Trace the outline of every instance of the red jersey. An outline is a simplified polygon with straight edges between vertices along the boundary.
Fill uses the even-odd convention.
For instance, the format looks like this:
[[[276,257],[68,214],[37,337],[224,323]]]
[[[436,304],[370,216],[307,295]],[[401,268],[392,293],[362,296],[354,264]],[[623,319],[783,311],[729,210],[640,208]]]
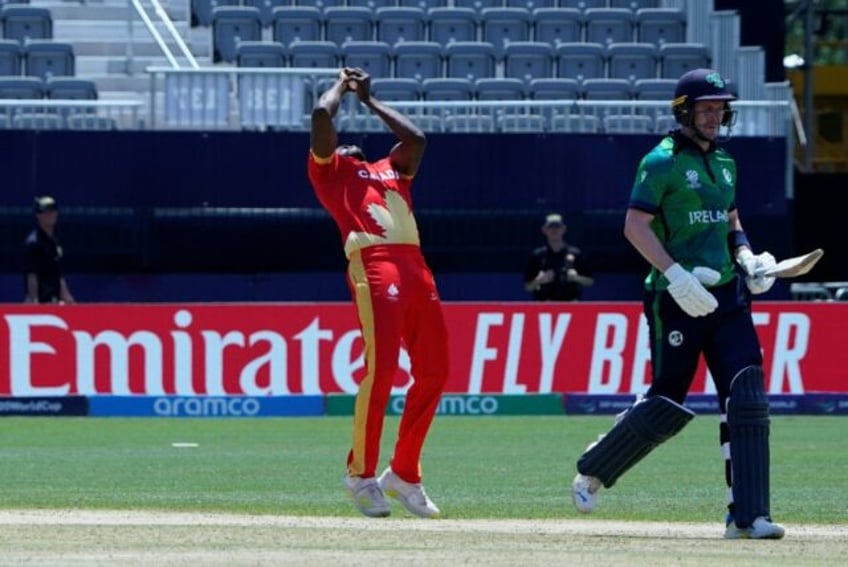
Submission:
[[[363,162],[349,156],[340,155],[336,152],[326,159],[318,158],[310,151],[308,161],[308,176],[319,201],[334,219],[341,233],[346,255],[349,259],[353,252],[369,246],[392,244],[420,245],[418,230],[412,211],[412,202],[410,190],[412,178],[400,175],[387,157],[373,163]]]

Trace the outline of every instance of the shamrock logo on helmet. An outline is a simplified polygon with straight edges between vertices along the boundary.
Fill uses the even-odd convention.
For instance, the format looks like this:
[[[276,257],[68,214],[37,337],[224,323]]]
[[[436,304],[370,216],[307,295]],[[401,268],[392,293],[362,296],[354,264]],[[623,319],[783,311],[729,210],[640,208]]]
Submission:
[[[706,75],[705,79],[707,82],[720,89],[725,87],[725,83],[719,73],[715,72]]]

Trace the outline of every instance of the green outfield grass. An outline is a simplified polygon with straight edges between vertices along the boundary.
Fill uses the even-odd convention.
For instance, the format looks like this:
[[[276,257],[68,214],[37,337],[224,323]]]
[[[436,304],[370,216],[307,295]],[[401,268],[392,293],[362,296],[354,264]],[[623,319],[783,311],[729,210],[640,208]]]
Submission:
[[[41,508],[144,509],[298,515],[356,516],[340,484],[350,437],[350,418],[228,419],[0,418],[0,509]],[[577,518],[567,489],[575,472],[574,463],[586,444],[611,424],[612,417],[437,417],[423,459],[426,488],[448,518]],[[630,471],[613,489],[604,492],[594,518],[623,520],[722,521],[724,514],[723,462],[718,451],[718,416],[704,415]],[[777,417],[772,419],[772,512],[776,519],[790,523],[848,523],[848,419],[837,417]],[[381,467],[387,463],[398,419],[387,417]],[[194,448],[174,448],[171,443],[198,443]]]

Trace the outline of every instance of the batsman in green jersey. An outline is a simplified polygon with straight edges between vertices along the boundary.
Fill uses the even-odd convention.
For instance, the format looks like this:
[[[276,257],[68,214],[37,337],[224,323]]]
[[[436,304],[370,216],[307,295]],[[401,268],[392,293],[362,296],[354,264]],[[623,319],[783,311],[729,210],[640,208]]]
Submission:
[[[626,216],[624,234],[633,246],[652,266],[645,282],[644,310],[650,331],[653,382],[644,396],[618,417],[612,429],[589,446],[577,463],[578,473],[572,484],[573,503],[581,512],[593,512],[601,487],[611,488],[618,478],[660,444],[681,431],[695,414],[683,405],[697,370],[699,357],[703,355],[715,385],[721,411],[720,440],[726,463],[728,510],[724,534],[726,538],[780,539],[786,530],[771,519],[769,496],[769,406],[765,391],[761,349],[751,314],[751,294],[765,293],[774,284],[774,279],[755,275],[776,262],[767,251],[755,256],[743,231],[736,206],[736,163],[726,151],[716,146],[716,139],[733,125],[736,116],[729,104],[735,99],[721,75],[713,69],[697,69],[682,75],[677,84],[672,107],[678,126],[640,161]]]

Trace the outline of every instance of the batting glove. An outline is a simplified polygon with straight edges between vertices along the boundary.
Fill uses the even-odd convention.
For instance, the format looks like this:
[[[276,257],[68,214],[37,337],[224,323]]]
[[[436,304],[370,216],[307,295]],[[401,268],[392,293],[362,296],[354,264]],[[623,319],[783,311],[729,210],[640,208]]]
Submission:
[[[684,312],[693,317],[705,316],[714,311],[718,305],[716,298],[708,291],[694,274],[686,270],[676,262],[663,273],[669,282],[668,291],[676,302]]]
[[[757,273],[772,267],[776,264],[775,256],[768,252],[763,252],[755,256],[752,251],[746,248],[741,248],[736,255],[736,260],[746,273],[746,285],[752,294],[761,294],[767,292],[774,284],[776,278],[759,275]]]

